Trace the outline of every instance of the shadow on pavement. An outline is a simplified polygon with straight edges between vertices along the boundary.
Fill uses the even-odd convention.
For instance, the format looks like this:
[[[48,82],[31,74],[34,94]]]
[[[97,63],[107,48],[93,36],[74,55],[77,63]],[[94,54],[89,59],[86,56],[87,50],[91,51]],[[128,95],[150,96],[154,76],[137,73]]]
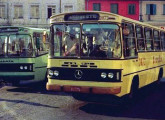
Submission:
[[[17,103],[15,104],[19,103],[26,104],[34,106],[39,106],[53,108],[60,108],[58,107],[53,107],[48,105],[44,105],[39,103],[30,102],[22,100],[16,100],[2,99],[0,97],[0,102],[5,101],[6,102]]]
[[[17,87],[11,87],[7,89],[7,91],[12,92],[16,92],[27,93],[31,93],[44,94],[55,95],[66,96],[70,96],[70,94],[68,93],[60,92],[48,91],[46,90],[46,86],[44,82],[34,82],[32,83],[22,84]]]
[[[158,86],[152,85],[148,86],[144,88],[139,91],[137,99],[135,99],[130,103],[119,105],[109,105],[112,103],[107,104],[89,103],[79,108],[81,110],[91,114],[95,114],[108,116],[119,117],[134,118],[153,119],[165,119],[165,83],[162,83],[159,87],[160,88],[155,88]]]

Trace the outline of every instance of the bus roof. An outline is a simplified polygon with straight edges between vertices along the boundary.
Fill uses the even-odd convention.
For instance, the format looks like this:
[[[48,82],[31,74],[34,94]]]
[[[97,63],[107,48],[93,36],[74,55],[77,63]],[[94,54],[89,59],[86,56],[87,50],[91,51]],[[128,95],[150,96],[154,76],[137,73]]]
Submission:
[[[0,34],[9,33],[14,32],[12,33],[17,32],[15,33],[20,32],[24,33],[35,32],[39,32],[48,31],[46,32],[50,31],[48,29],[38,28],[27,27],[17,26],[0,26]]]
[[[48,29],[41,28],[37,28],[29,27],[17,26],[0,26],[0,28],[24,28],[34,30],[46,30]]]
[[[165,30],[156,26],[151,25],[146,23],[131,19],[132,18],[129,18],[116,14],[108,12],[98,11],[83,11],[79,12],[71,12],[63,13],[52,16],[51,17],[50,23],[61,22],[65,22],[66,20],[65,21],[65,16],[69,15],[73,17],[72,15],[92,14],[96,15],[94,14],[99,14],[100,18],[101,19],[96,19],[98,21],[110,21],[120,23],[124,22],[123,21],[132,23],[140,25],[147,27],[154,28],[160,30],[165,31]],[[73,22],[74,20],[77,21],[84,21],[83,19],[77,20],[78,19],[71,20],[72,19],[67,19],[67,22],[71,21]],[[95,19],[91,19],[93,20],[91,21],[95,21]],[[86,21],[88,21],[87,19]]]

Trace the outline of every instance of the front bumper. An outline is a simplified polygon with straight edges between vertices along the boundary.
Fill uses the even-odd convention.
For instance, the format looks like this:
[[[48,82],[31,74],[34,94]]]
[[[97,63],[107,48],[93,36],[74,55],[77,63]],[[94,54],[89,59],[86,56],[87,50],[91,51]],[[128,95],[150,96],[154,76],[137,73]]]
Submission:
[[[2,73],[1,71],[0,75],[0,79],[2,79],[6,81],[22,80],[33,80],[35,77],[33,72],[4,72]]]
[[[77,85],[73,84],[71,84],[67,81],[68,82],[62,82],[66,84],[58,84],[58,82],[56,83],[49,83],[49,81],[46,85],[46,89],[52,91],[60,91],[69,92],[84,93],[100,94],[114,94],[112,95],[119,94],[121,91],[121,85],[118,84],[109,86],[104,86],[103,88],[103,85],[101,86],[98,85],[100,84],[98,83],[95,84],[99,84],[95,86],[92,86],[92,84],[90,85],[89,83],[88,86],[83,85],[81,84],[82,83],[77,81]],[[81,85],[78,85],[78,84],[79,82]]]

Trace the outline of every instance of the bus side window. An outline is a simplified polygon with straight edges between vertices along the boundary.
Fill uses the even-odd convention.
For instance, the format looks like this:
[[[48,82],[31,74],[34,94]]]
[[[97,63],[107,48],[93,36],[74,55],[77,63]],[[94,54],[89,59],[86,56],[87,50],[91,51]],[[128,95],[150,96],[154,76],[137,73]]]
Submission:
[[[37,49],[36,53],[37,51],[37,55],[41,55],[47,53],[48,52],[44,43],[43,37],[43,33],[36,33],[35,39],[36,51]]]
[[[154,30],[154,49],[156,50],[160,50],[160,42],[159,31]]]
[[[165,50],[165,33],[163,32],[161,32],[161,38],[160,36],[161,40],[161,46],[162,50]]]
[[[145,50],[145,41],[143,33],[143,27],[141,26],[136,26],[136,30],[137,42],[137,46],[139,51],[141,51]]]
[[[136,49],[135,38],[135,34],[134,25],[129,23],[127,24],[126,22],[123,26],[123,37],[124,51],[124,56],[127,57],[131,57],[136,56],[136,50],[135,47]]]
[[[146,45],[146,49],[150,51],[151,50],[153,50],[153,44],[152,33],[152,29],[148,28],[145,28],[145,33]]]

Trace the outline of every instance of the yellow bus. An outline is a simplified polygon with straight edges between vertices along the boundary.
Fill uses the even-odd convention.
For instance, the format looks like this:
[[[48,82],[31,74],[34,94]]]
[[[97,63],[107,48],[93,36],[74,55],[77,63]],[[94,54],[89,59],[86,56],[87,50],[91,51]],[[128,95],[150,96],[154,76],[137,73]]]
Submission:
[[[115,96],[120,98],[125,95],[128,95],[130,99],[134,96],[138,89],[139,89],[154,82],[159,82],[161,78],[165,76],[165,58],[164,60],[165,52],[165,30],[137,21],[118,15],[106,12],[92,11],[86,12],[77,12],[65,13],[57,15],[51,17],[51,27],[50,54],[48,60],[48,75],[47,90],[71,92],[76,99],[82,98],[83,94],[88,95],[98,95],[103,94]]]
[[[48,39],[49,30],[45,29],[37,28],[26,27],[12,26],[1,26],[0,29],[0,80],[4,81],[5,82],[10,82],[14,84],[12,85],[19,85],[20,81],[36,81],[45,80],[47,77],[47,64],[48,50],[49,46]]]

